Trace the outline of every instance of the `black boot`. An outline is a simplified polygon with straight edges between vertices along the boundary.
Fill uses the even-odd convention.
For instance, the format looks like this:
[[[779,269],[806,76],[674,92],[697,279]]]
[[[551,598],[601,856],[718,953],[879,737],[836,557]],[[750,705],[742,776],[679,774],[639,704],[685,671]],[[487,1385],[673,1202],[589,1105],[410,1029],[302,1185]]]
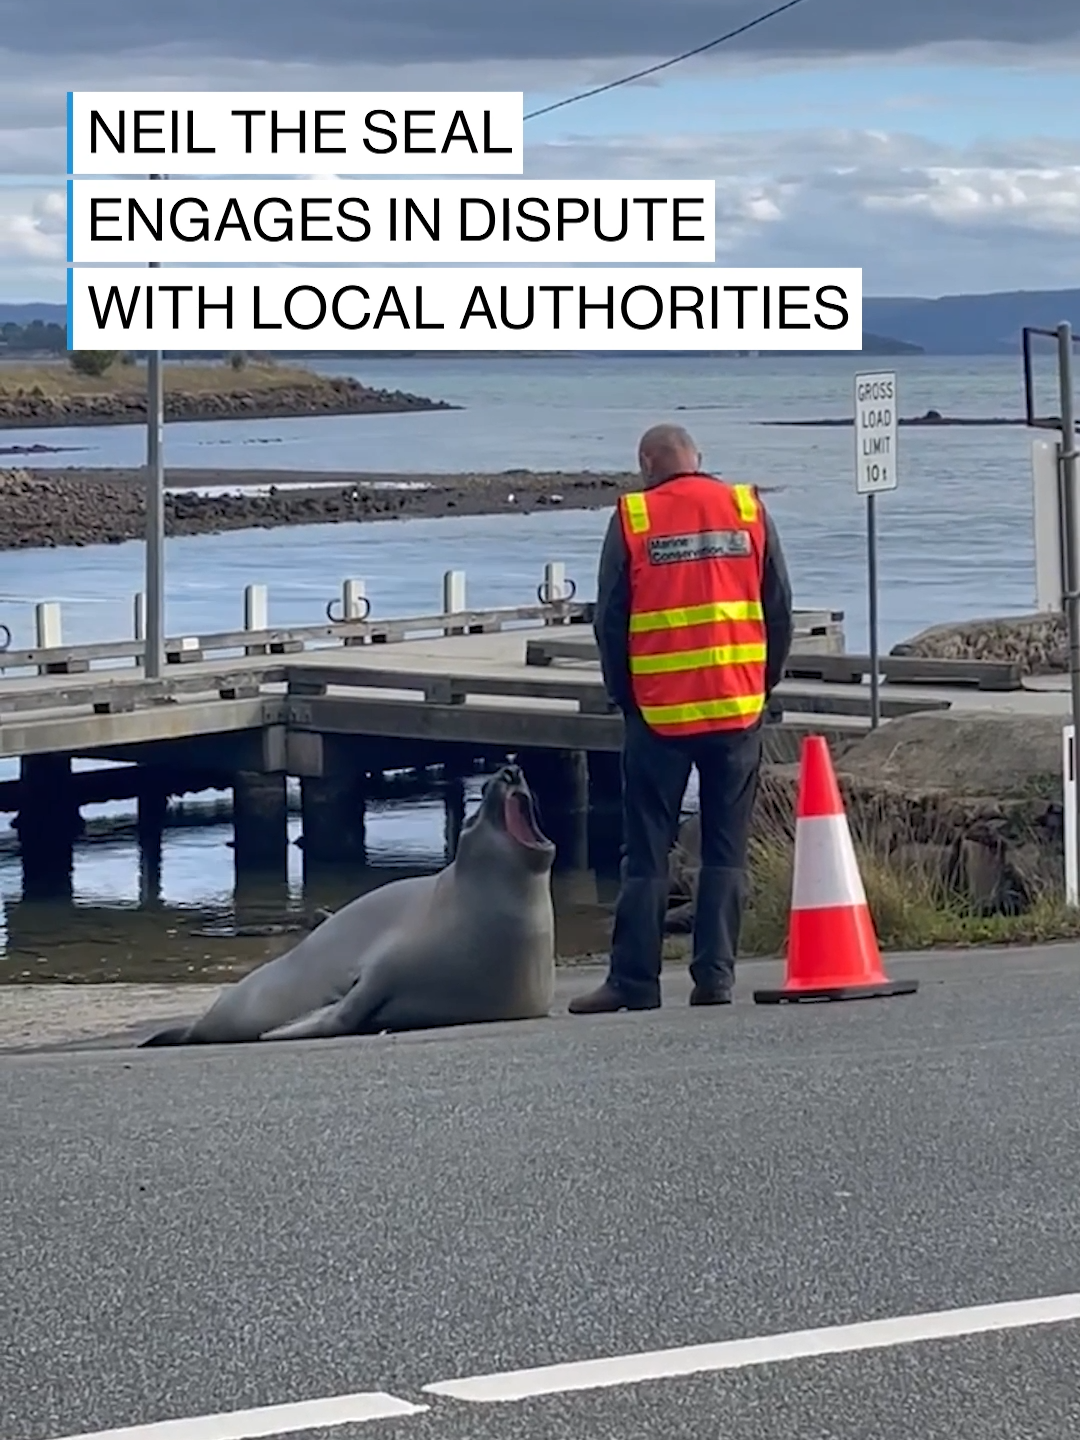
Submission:
[[[625,1010],[651,1009],[659,1007],[659,998],[643,1003],[631,1003],[609,980],[605,980],[601,985],[592,991],[576,997],[570,1001],[568,1007],[569,1013],[576,1015],[595,1014],[607,1014]]]

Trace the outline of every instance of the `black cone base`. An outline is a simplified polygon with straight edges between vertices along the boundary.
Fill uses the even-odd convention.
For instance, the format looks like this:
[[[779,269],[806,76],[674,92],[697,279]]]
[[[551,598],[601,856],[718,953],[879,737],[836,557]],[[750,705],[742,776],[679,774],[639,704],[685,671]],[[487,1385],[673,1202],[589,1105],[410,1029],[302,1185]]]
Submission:
[[[766,989],[753,991],[753,999],[756,1004],[776,1004],[839,1001],[907,995],[916,993],[919,982],[915,980],[897,980],[869,984],[809,989]]]

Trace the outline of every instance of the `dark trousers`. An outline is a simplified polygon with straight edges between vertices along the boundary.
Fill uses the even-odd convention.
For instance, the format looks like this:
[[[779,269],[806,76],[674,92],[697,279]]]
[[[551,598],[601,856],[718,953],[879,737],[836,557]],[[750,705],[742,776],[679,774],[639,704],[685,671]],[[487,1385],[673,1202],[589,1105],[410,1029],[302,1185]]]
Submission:
[[[658,735],[635,713],[627,715],[622,756],[623,842],[620,891],[615,909],[608,980],[631,1005],[658,1005],[663,939],[669,892],[668,857],[677,836],[681,805],[693,766],[699,777],[701,840],[701,864],[695,909],[691,974],[695,984],[706,989],[728,989],[732,986],[742,914],[750,827],[762,754],[762,730],[719,732],[677,740]]]

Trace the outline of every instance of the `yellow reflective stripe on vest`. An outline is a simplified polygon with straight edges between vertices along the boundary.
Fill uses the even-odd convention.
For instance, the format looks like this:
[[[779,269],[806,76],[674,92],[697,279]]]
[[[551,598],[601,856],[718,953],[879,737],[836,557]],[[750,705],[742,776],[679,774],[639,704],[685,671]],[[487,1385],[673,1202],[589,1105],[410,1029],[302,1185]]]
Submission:
[[[624,495],[624,501],[632,533],[639,534],[649,531],[650,522],[646,497],[643,492],[634,492]]]
[[[632,674],[649,674],[685,672],[717,667],[764,663],[766,659],[766,644],[742,644],[697,649],[652,655],[638,655],[630,657],[630,669]]]
[[[761,601],[735,601],[710,603],[695,606],[642,612],[631,615],[629,625],[630,633],[644,633],[716,622],[762,621],[764,617]]]
[[[761,713],[764,709],[765,701],[764,694],[734,698],[664,706],[648,706],[640,708],[642,716],[649,725],[667,725],[692,724],[704,721],[751,716]]]
[[[758,517],[758,505],[751,486],[736,483],[732,488],[741,521],[749,523],[755,523]]]

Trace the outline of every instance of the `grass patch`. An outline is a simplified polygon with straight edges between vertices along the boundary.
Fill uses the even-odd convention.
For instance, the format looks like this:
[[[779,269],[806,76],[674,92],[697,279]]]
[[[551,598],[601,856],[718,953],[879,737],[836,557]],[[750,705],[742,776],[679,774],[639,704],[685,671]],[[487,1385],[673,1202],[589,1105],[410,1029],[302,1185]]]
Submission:
[[[1023,878],[1031,900],[1022,914],[986,913],[986,906],[950,872],[948,858],[955,853],[955,831],[917,839],[892,815],[871,813],[849,821],[869,906],[882,949],[916,951],[937,948],[1039,943],[1080,937],[1080,911],[1065,904],[1061,858],[1044,843],[1012,840],[1008,854],[1014,865],[1024,856]],[[745,956],[776,956],[784,954],[791,896],[794,847],[793,818],[784,806],[760,811],[751,848],[750,883],[740,949]]]
[[[1010,944],[1033,944],[1080,937],[1080,912],[1065,905],[1064,895],[1046,888],[1027,912],[1019,915],[982,914],[955,893],[949,893],[938,875],[925,866],[878,855],[855,842],[867,898],[882,950],[905,951]],[[745,956],[776,956],[785,953],[793,860],[789,850],[755,841],[751,875],[751,893],[747,905],[740,950]]]
[[[94,396],[145,392],[147,380],[145,363],[128,364],[118,359],[101,375],[78,374],[66,360],[31,364],[0,361],[0,398]],[[327,378],[300,366],[283,366],[263,361],[248,360],[239,370],[227,358],[219,362],[194,364],[166,363],[163,367],[163,387],[167,394],[218,395],[240,392],[271,393],[277,390],[299,387],[319,387],[329,383]]]

